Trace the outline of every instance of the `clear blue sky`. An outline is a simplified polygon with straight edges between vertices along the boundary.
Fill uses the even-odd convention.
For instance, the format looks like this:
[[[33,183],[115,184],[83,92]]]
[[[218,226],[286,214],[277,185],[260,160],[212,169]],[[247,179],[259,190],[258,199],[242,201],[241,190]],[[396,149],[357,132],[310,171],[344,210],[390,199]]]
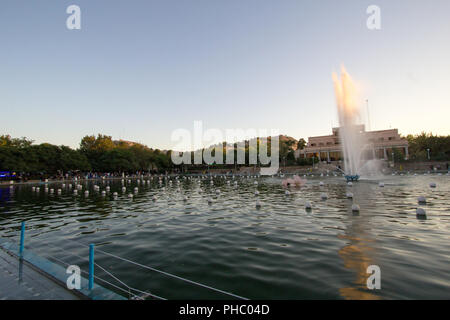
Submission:
[[[317,1],[283,0],[156,0],[108,1],[104,0],[40,1],[2,0],[0,6],[0,134],[8,133],[16,137],[24,136],[40,141],[77,147],[83,135],[102,133],[164,149],[173,147],[170,137],[173,130],[179,128],[192,129],[194,120],[202,120],[208,128],[279,128],[281,132],[296,138],[329,134],[337,119],[331,74],[343,64],[362,89],[361,103],[369,98],[372,129],[399,128],[401,134],[418,133],[422,130],[440,134],[450,134],[450,0],[376,0]],[[66,8],[72,4],[80,5],[82,12],[82,30],[66,29]],[[381,30],[371,31],[366,28],[366,9],[371,3],[381,7]]]

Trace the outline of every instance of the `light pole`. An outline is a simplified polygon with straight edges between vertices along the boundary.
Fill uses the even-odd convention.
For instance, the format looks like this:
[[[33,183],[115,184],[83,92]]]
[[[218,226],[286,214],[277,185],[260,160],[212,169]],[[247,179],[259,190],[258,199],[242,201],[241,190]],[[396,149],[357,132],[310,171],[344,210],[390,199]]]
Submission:
[[[428,160],[430,160],[430,149],[429,148],[425,149],[427,150]]]

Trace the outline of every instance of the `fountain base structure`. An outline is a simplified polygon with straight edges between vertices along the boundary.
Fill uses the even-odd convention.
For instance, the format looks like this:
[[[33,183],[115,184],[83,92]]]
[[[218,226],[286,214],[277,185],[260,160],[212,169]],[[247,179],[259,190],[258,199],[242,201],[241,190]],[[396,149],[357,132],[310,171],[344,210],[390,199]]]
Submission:
[[[356,174],[357,175],[345,175],[345,177],[348,183],[349,182],[358,181],[360,177],[360,176]]]

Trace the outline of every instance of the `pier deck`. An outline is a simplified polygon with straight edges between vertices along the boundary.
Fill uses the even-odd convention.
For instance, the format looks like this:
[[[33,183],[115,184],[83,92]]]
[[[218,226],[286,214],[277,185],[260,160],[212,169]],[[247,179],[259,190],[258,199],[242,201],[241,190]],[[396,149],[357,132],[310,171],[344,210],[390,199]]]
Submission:
[[[80,297],[34,269],[25,262],[21,262],[15,257],[6,252],[0,246],[0,300],[79,300]]]

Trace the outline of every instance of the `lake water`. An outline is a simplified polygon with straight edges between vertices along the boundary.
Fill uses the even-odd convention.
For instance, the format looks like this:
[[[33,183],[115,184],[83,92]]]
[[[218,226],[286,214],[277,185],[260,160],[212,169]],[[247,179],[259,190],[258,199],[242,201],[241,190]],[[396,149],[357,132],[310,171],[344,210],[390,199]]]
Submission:
[[[446,175],[382,176],[385,188],[378,187],[379,179],[361,180],[348,187],[343,177],[309,177],[305,187],[289,189],[291,194],[287,196],[279,178],[237,178],[229,184],[222,178],[216,177],[212,186],[209,180],[181,179],[179,185],[173,177],[173,184],[154,178],[150,184],[125,181],[126,193],[121,191],[123,185],[120,180],[82,182],[83,190],[75,197],[67,182],[60,196],[56,191],[63,183],[50,183],[48,187],[56,189],[54,195],[46,193],[42,184],[39,193],[32,191],[32,185],[0,186],[0,237],[19,242],[20,221],[26,221],[26,248],[57,263],[77,264],[87,272],[88,248],[82,244],[94,243],[96,248],[197,282],[252,299],[450,299],[450,177]],[[169,299],[220,299],[228,296],[152,271],[147,270],[96,251],[96,262],[130,286]],[[381,290],[369,290],[366,286],[368,265],[378,265],[381,271]],[[427,197],[427,204],[421,205],[427,212],[426,220],[416,217],[417,196]],[[349,191],[354,194],[354,202],[360,205],[360,213],[351,212],[352,201],[344,195]],[[111,191],[104,197],[93,189],[95,183],[103,190],[109,185]],[[95,275],[119,285],[100,269],[96,267]],[[127,194],[137,186],[139,190],[131,200]],[[312,211],[305,211],[305,201],[311,201]],[[320,200],[321,193],[327,193],[328,200]],[[436,182],[437,188],[429,188],[429,182]],[[118,192],[120,196],[114,201],[112,192]],[[261,204],[260,210],[255,207],[257,197]],[[84,190],[90,190],[90,195],[85,197]],[[210,196],[213,204],[207,204]],[[257,188],[259,196],[253,194]]]

